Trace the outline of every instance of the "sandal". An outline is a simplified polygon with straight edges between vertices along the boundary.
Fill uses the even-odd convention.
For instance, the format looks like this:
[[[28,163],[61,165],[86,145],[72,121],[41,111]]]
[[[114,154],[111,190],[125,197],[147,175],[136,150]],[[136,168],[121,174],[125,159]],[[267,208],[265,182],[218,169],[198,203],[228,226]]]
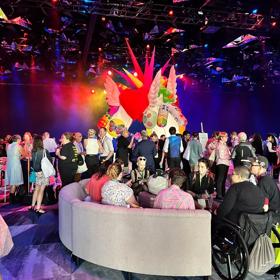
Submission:
[[[34,211],[39,214],[43,214],[47,212],[41,208],[37,209]]]
[[[35,206],[32,206],[28,208],[28,211],[35,211]]]

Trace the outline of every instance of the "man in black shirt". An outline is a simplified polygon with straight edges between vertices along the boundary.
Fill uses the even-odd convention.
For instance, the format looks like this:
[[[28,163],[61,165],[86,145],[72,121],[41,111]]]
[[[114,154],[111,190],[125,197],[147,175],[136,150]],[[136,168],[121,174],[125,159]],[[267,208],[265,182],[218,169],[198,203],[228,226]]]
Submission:
[[[277,185],[272,177],[266,174],[267,170],[269,164],[267,158],[263,156],[259,156],[253,161],[251,169],[251,173],[257,177],[258,183],[259,188],[263,191],[265,195],[269,200],[269,209],[275,211],[280,209],[280,193]]]
[[[237,224],[238,224],[239,218],[242,213],[259,213],[263,212],[263,208],[265,203],[265,196],[263,192],[257,187],[255,185],[248,181],[250,174],[250,172],[248,168],[244,166],[239,166],[234,169],[232,177],[232,185],[226,194],[222,203],[217,211],[218,218],[226,218]]]

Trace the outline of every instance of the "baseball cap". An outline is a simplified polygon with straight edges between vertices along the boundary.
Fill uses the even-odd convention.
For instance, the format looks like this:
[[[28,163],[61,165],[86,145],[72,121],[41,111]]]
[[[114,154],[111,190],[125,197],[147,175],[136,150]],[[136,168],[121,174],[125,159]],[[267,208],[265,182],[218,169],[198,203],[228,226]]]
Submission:
[[[254,163],[258,164],[262,167],[266,169],[268,168],[269,163],[267,158],[263,156],[257,156],[256,159],[255,158],[252,162],[254,165]]]

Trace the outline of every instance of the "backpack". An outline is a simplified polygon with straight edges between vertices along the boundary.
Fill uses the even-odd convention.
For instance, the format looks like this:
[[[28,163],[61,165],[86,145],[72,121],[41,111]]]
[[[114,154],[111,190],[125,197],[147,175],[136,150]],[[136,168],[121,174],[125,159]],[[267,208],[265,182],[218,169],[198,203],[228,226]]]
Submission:
[[[238,145],[240,146],[236,147],[236,156],[234,160],[235,161],[238,163],[241,163],[242,160],[246,160],[251,157],[253,156],[251,155],[253,155],[251,150],[248,146],[244,145]]]
[[[241,215],[240,220],[240,225],[243,229],[245,242],[248,244],[248,248],[252,244],[254,244],[249,257],[249,272],[250,272],[256,275],[262,275],[272,268],[275,263],[275,252],[273,247],[272,242],[268,235],[271,231],[273,219],[271,211],[265,214],[245,214]]]
[[[275,252],[271,240],[265,232],[264,234],[260,235],[256,241],[252,250],[249,257],[249,272],[250,272],[256,275],[262,275],[272,268],[274,266],[275,262]]]

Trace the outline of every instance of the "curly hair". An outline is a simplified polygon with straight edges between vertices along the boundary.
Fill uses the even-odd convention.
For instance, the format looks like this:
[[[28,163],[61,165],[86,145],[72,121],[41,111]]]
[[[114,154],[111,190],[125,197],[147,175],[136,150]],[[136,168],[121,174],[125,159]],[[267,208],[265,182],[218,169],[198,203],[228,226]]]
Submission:
[[[112,164],[108,167],[108,171],[107,169],[106,175],[112,179],[117,179],[120,174],[121,174],[122,170],[121,164],[115,162],[115,163]]]

